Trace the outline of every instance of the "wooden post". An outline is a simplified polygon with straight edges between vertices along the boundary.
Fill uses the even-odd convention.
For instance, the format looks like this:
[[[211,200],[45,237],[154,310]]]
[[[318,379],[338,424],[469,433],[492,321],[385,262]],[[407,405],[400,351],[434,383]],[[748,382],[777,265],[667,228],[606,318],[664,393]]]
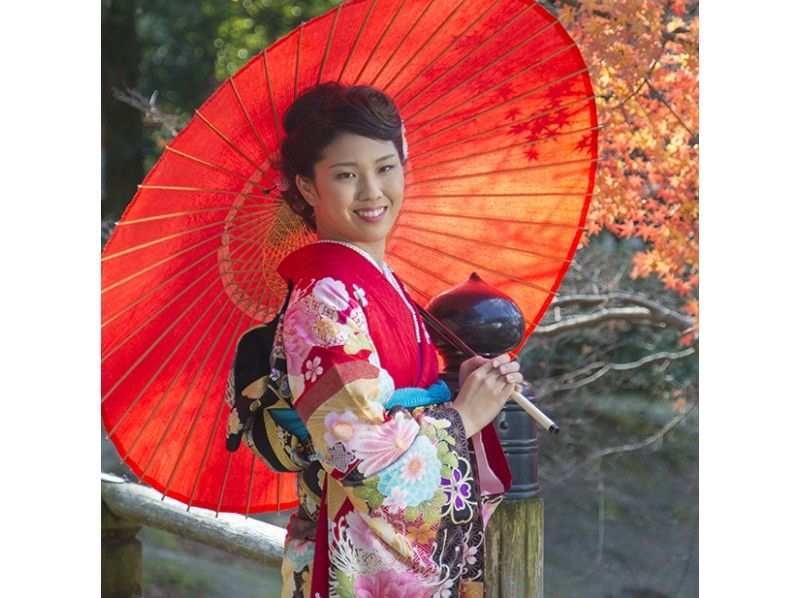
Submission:
[[[487,596],[491,598],[543,598],[543,528],[544,508],[538,485],[538,443],[536,423],[515,402],[509,402],[495,419],[494,424],[512,472],[512,487],[491,516],[486,533],[485,545],[486,567],[484,582]],[[510,350],[520,343],[524,335],[525,321],[521,312],[512,299],[488,285],[474,272],[468,281],[440,294],[429,303],[428,310],[480,355],[491,357]],[[440,339],[436,339],[437,346],[446,364],[441,376],[455,394],[457,390],[459,367],[465,356]],[[533,399],[530,386],[525,383],[522,391],[523,397]]]
[[[142,527],[135,522],[116,516],[103,501],[101,507],[101,595],[105,598],[137,598],[141,596],[142,547],[141,543],[136,536]]]
[[[487,598],[543,598],[543,536],[544,505],[541,497],[520,499],[505,498],[498,506],[489,522],[485,546],[487,562],[485,580],[486,594]]]

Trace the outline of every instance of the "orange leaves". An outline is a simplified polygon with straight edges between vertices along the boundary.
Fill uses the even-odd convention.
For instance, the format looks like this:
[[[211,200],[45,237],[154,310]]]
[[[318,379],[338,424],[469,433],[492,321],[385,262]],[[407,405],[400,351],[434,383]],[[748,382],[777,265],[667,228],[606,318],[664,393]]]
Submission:
[[[685,0],[671,0],[670,4],[673,13],[681,17],[685,14],[687,1]]]
[[[600,136],[601,161],[597,175],[597,193],[588,217],[587,232],[592,236],[604,227],[620,237],[638,236],[647,242],[646,249],[635,256],[631,277],[657,275],[665,287],[687,297],[686,311],[696,318],[696,303],[691,303],[697,291],[698,239],[698,29],[697,3],[683,0],[617,0],[613,2],[582,0],[578,2],[557,2],[562,20],[578,43],[588,62],[598,64],[593,76],[598,103],[598,118],[606,125]]]

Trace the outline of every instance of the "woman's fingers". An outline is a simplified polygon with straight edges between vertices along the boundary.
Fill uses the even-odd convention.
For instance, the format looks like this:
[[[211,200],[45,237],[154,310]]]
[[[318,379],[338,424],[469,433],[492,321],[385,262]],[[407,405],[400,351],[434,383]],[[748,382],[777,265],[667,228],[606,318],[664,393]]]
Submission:
[[[503,364],[507,364],[511,361],[511,357],[507,352],[496,357],[492,361],[492,366],[495,368],[501,367]]]
[[[486,364],[489,360],[483,357],[479,356],[474,356],[463,361],[460,367],[460,376],[464,377],[468,375],[477,369],[481,366]]]
[[[520,367],[520,363],[516,361],[512,361],[502,365],[497,368],[502,373],[509,373],[519,371]]]

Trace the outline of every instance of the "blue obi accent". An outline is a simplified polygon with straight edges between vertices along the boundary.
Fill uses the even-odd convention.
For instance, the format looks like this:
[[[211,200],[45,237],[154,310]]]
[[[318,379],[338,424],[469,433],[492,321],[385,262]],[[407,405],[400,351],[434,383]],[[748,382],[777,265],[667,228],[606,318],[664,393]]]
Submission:
[[[450,400],[451,396],[449,388],[443,381],[439,380],[438,382],[432,385],[427,389],[412,387],[401,388],[395,390],[389,400],[385,405],[386,410],[396,406],[401,406],[411,409],[417,407],[442,403]]]
[[[396,389],[385,406],[386,410],[398,406],[402,406],[409,409],[429,405],[442,403],[450,400],[451,394],[449,387],[440,380],[427,389],[411,387]],[[267,409],[267,411],[278,425],[303,441],[309,437],[309,433],[295,409],[287,408]]]
[[[300,439],[301,441],[305,441],[310,435],[307,429],[294,408],[278,408],[276,409],[267,409],[267,411],[278,425]]]

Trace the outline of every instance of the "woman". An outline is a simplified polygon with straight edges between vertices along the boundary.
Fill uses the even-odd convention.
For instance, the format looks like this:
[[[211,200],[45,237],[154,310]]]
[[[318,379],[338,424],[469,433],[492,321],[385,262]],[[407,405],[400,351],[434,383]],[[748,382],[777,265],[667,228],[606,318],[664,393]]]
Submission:
[[[392,100],[372,88],[323,84],[300,96],[285,114],[282,167],[288,188],[283,196],[321,239],[290,254],[278,269],[293,291],[276,333],[273,359],[285,360],[291,400],[310,436],[309,463],[298,479],[300,506],[289,523],[283,567],[284,596],[482,596],[484,528],[494,505],[510,485],[510,473],[491,422],[520,381],[519,364],[505,355],[489,360],[477,357],[465,361],[460,372],[460,390],[452,402],[445,386],[438,381],[438,364],[433,344],[409,295],[384,261],[385,242],[403,204],[405,152],[401,120]]]

